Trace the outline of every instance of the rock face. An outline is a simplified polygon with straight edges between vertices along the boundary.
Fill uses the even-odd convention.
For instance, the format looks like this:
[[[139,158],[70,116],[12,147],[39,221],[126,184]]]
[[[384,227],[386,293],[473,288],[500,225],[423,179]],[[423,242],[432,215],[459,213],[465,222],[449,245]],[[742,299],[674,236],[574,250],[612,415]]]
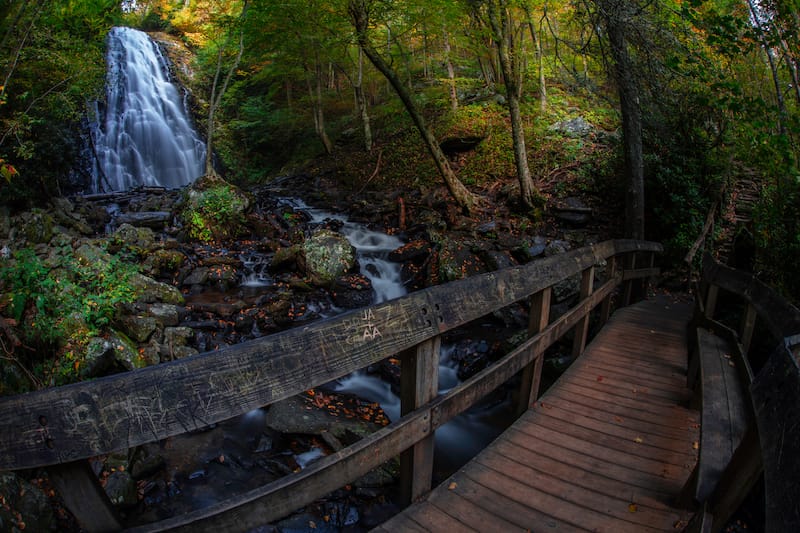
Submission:
[[[578,117],[558,122],[552,125],[548,129],[551,131],[572,137],[584,137],[590,134],[595,128],[582,117]]]

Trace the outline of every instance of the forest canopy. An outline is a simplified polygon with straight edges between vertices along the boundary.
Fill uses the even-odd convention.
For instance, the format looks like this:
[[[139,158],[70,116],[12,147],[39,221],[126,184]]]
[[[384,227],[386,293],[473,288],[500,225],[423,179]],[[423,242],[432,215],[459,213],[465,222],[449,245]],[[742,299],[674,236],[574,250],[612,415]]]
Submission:
[[[184,79],[193,94],[196,118],[216,156],[216,167],[230,180],[243,185],[261,184],[288,170],[335,160],[343,186],[415,188],[446,185],[455,202],[468,211],[483,191],[506,179],[518,187],[513,207],[536,221],[547,200],[574,185],[598,191],[625,206],[625,234],[663,241],[671,258],[679,261],[702,233],[710,211],[715,218],[707,239],[709,243],[749,242],[754,252],[739,261],[796,297],[800,294],[800,281],[793,274],[793,260],[800,252],[798,145],[800,97],[800,13],[791,0],[699,0],[652,2],[629,0],[152,0],[148,1],[8,0],[0,4],[0,170],[4,204],[35,205],[76,190],[86,181],[85,125],[104,89],[104,37],[114,24],[173,35],[193,51],[192,78]],[[556,138],[548,127],[579,116],[600,133],[590,140]],[[456,162],[436,152],[442,139],[481,138],[479,146]],[[381,178],[364,183],[379,165]],[[736,210],[747,201],[747,217]]]

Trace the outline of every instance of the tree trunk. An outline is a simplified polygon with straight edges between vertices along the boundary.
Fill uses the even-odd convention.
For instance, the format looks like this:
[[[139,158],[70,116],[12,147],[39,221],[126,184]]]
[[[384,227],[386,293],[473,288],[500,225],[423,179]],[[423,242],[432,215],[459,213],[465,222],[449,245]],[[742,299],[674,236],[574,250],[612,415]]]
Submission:
[[[779,113],[779,131],[781,135],[786,135],[787,131],[787,126],[788,114],[785,103],[778,72],[777,64],[772,49],[761,21],[759,12],[753,0],[748,0],[748,5],[751,13],[751,17],[754,22],[763,48],[767,58],[774,86],[777,106]]]
[[[244,31],[240,28],[238,52],[235,60],[229,69],[223,83],[222,87],[217,91],[217,87],[222,68],[222,57],[230,37],[229,33],[224,46],[219,49],[216,69],[209,101],[206,147],[205,174],[215,176],[216,172],[213,166],[213,138],[215,127],[215,113],[221,102],[222,98],[233,75],[238,66],[244,51]],[[246,17],[248,6],[247,0],[245,0],[239,19],[241,23]]]
[[[512,23],[505,0],[490,0],[488,4],[489,21],[494,37],[494,42],[496,47],[506,89],[507,104],[510,116],[515,160],[520,188],[521,203],[530,210],[541,205],[541,198],[532,180],[528,163],[525,139],[520,106],[520,85],[518,80],[513,37]]]
[[[333,145],[328,136],[325,128],[324,117],[324,113],[322,105],[322,87],[321,70],[318,63],[315,63],[312,73],[315,81],[313,85],[310,77],[307,77],[307,85],[312,104],[312,111],[314,122],[315,131],[319,137],[327,154],[333,153]],[[306,69],[307,72],[312,69]]]
[[[547,105],[547,96],[546,83],[543,66],[543,51],[541,39],[538,37],[529,6],[525,3],[524,7],[527,18],[527,22],[529,30],[535,49],[535,55],[537,63],[540,95],[540,107],[542,111],[546,111]]]
[[[453,111],[457,110],[459,105],[455,79],[455,72],[453,64],[451,60],[451,49],[449,35],[446,28],[443,27],[443,35],[445,59],[447,69],[449,86],[449,94],[451,105]]]
[[[612,58],[615,64],[615,72],[621,108],[625,165],[627,178],[626,201],[626,236],[635,239],[644,239],[644,174],[642,136],[642,120],[639,99],[639,92],[632,61],[630,57],[624,27],[631,22],[626,15],[628,8],[624,0],[602,0],[598,2],[610,44]]]
[[[360,46],[377,70],[384,75],[402,101],[424,141],[450,193],[459,206],[467,212],[471,212],[476,202],[476,198],[458,179],[451,167],[437,140],[429,129],[413,101],[410,93],[396,74],[379,53],[369,43],[367,32],[369,25],[369,10],[365,0],[349,0],[348,9],[357,37]]]
[[[372,147],[372,139],[370,119],[368,111],[367,103],[363,88],[363,52],[360,46],[358,49],[357,81],[354,87],[355,96],[363,128],[364,134],[365,151],[370,152]]]

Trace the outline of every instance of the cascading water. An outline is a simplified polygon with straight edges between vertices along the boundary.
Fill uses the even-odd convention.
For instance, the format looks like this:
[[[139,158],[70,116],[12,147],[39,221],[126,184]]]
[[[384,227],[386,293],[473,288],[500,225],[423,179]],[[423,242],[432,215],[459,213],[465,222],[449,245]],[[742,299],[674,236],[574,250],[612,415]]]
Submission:
[[[306,212],[311,218],[311,223],[320,223],[330,219],[339,220],[344,224],[339,231],[349,240],[356,250],[362,274],[371,281],[375,292],[373,303],[378,303],[405,295],[407,291],[401,280],[400,265],[387,259],[388,254],[404,244],[399,238],[370,230],[359,224],[348,221],[345,217],[310,207],[298,199],[281,199],[294,209]],[[451,471],[459,467],[485,447],[500,431],[498,420],[506,417],[504,404],[486,408],[479,407],[457,417],[436,431],[437,462],[443,471]],[[339,380],[335,390],[354,394],[369,401],[378,402],[389,419],[396,422],[400,417],[400,399],[392,390],[390,385],[376,376],[359,371]],[[451,358],[453,346],[442,346],[439,365],[439,393],[443,394],[460,383],[457,374],[457,363]]]
[[[156,44],[144,32],[124,27],[115,27],[108,33],[106,105],[98,104],[95,121],[92,127],[92,141],[96,158],[93,180],[93,192],[126,190],[139,186],[160,186],[168,188],[178,188],[193,182],[204,173],[205,146],[193,127],[186,110],[185,99],[170,79],[167,61]]]

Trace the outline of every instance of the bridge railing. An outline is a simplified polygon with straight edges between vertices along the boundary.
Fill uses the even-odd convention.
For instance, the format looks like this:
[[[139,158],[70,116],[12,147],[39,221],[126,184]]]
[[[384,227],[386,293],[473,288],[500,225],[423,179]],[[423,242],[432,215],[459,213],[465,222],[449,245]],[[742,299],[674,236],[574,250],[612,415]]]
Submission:
[[[91,381],[0,399],[0,471],[43,467],[84,529],[91,531],[119,530],[122,525],[86,459],[197,430],[330,382],[393,355],[401,359],[401,418],[375,433],[284,478],[204,508],[135,529],[145,531],[172,529],[246,530],[269,523],[349,483],[394,457],[401,456],[401,482],[406,500],[415,500],[431,488],[434,431],[517,373],[522,372],[519,412],[526,410],[537,399],[544,351],[569,332],[574,332],[573,353],[578,356],[586,345],[590,312],[599,307],[596,316],[602,324],[612,311],[612,296],[621,285],[620,303],[627,304],[641,289],[642,281],[659,273],[652,265],[661,245],[646,241],[615,240],[421,291],[390,301],[217,351]],[[439,345],[442,333],[525,299],[530,302],[529,338],[493,365],[437,398]],[[549,315],[553,286],[580,275],[580,301],[552,322]]]
[[[796,504],[800,496],[800,462],[797,458],[800,442],[800,311],[752,275],[727,267],[706,256],[696,292],[696,315],[692,325],[699,337],[723,339],[725,351],[709,354],[712,365],[721,362],[722,373],[719,366],[701,378],[702,413],[700,458],[691,489],[701,505],[701,510],[687,529],[691,531],[720,531],[763,475],[765,498],[765,531],[800,531],[800,507]],[[722,423],[726,438],[713,435],[705,439],[703,433],[714,433],[716,423]],[[702,362],[690,362],[690,382],[693,373],[703,373]],[[731,449],[702,449],[706,440],[715,448],[723,443]],[[721,454],[726,456],[725,462],[705,468],[704,463],[718,461]],[[714,387],[723,389],[724,402],[714,397]],[[725,326],[738,321],[737,328]],[[696,349],[702,357],[703,345]]]

